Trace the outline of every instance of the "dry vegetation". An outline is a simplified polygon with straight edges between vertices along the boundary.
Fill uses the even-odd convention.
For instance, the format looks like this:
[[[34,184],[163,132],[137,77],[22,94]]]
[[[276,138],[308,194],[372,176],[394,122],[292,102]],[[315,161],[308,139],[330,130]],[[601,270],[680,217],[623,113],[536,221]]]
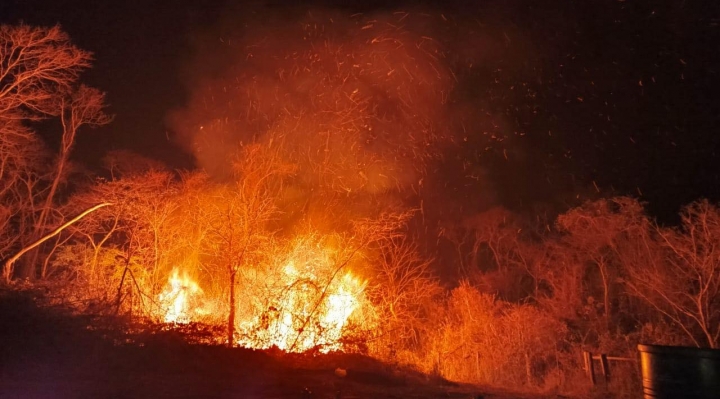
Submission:
[[[433,260],[423,258],[408,234],[407,222],[414,214],[388,193],[406,186],[408,177],[394,181],[380,171],[410,169],[412,178],[422,175],[422,166],[431,155],[423,150],[436,139],[431,121],[406,115],[419,106],[401,90],[384,101],[397,102],[396,115],[374,115],[374,94],[353,91],[333,80],[321,80],[297,61],[300,76],[319,79],[306,95],[317,100],[313,107],[333,110],[319,135],[308,136],[308,119],[279,118],[261,139],[233,147],[232,167],[220,177],[199,171],[172,173],[153,162],[129,154],[112,154],[107,158],[108,176],[83,187],[64,185],[72,178],[68,165],[76,133],[82,126],[108,123],[100,92],[78,84],[79,71],[89,66],[90,55],[74,47],[58,28],[44,29],[25,26],[3,26],[0,30],[0,246],[5,284],[24,280],[51,288],[54,301],[86,314],[114,314],[145,322],[168,322],[168,278],[185,275],[183,319],[215,326],[214,342],[263,348],[277,346],[290,352],[340,350],[367,353],[388,364],[410,366],[430,375],[458,381],[530,391],[584,392],[589,388],[581,370],[581,350],[635,357],[636,343],[685,344],[718,348],[720,333],[720,207],[702,200],[684,208],[680,227],[662,227],[646,216],[641,203],[626,197],[593,201],[559,215],[552,224],[532,225],[503,209],[492,209],[444,233],[457,247],[460,282],[443,285],[433,273]],[[432,98],[449,77],[431,72],[436,49],[428,44],[392,56],[420,58],[415,71],[397,72],[388,87],[403,87],[411,77],[421,78],[419,98]],[[398,135],[372,151],[361,151],[367,132],[358,126],[375,117],[398,131],[412,127],[428,133],[418,141]],[[30,121],[57,117],[62,123],[62,146],[53,158],[34,132]],[[360,46],[335,79],[356,79],[352,64],[373,60],[380,55]],[[210,151],[223,130],[211,125],[199,138],[202,151]],[[637,390],[637,378],[614,379],[612,390]],[[247,123],[260,123],[261,116],[278,111],[253,109]],[[98,204],[107,204],[69,225],[67,221]],[[293,137],[302,134],[315,139],[302,148]],[[302,101],[296,99],[285,105],[302,115]],[[406,157],[387,157],[390,148],[401,148]],[[405,34],[381,31],[388,43]],[[264,89],[249,80],[243,91]],[[334,69],[317,59],[317,71]],[[202,294],[190,297],[190,280]],[[347,314],[337,316],[339,300]],[[325,52],[338,52],[330,43]]]

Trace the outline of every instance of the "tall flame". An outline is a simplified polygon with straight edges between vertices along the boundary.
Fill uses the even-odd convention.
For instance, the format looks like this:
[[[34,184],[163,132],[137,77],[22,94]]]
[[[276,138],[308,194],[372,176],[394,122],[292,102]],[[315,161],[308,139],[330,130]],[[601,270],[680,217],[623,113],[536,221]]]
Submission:
[[[188,277],[187,273],[180,274],[179,270],[175,268],[170,275],[164,291],[160,294],[158,298],[164,313],[164,322],[171,323],[185,324],[191,322],[193,318],[193,314],[199,314],[203,311],[195,303],[204,292],[195,281]]]
[[[359,308],[364,288],[364,284],[350,272],[346,272],[329,281],[319,278],[314,270],[298,270],[292,261],[284,267],[273,293],[277,293],[271,300],[271,305],[268,310],[250,320],[239,325],[244,334],[240,341],[240,345],[261,349],[275,346],[284,351],[301,352],[316,348],[323,352],[342,349],[341,337],[351,315]]]

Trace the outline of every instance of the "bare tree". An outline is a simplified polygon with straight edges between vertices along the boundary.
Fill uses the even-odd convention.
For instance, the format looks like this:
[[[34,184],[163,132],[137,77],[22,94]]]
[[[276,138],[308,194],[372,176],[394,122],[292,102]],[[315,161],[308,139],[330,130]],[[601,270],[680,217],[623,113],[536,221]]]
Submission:
[[[464,262],[467,266],[467,277],[477,281],[485,289],[496,293],[506,300],[513,301],[519,301],[535,294],[537,290],[537,279],[535,269],[536,258],[542,255],[541,251],[534,250],[535,243],[531,242],[527,236],[529,232],[524,223],[520,221],[518,216],[503,208],[497,207],[488,210],[468,219],[460,229],[465,231],[463,240],[467,241],[468,260]]]
[[[439,299],[442,289],[437,278],[431,271],[431,259],[422,259],[416,246],[405,237],[381,240],[376,258],[368,259],[372,265],[370,284],[367,291],[379,317],[380,322],[374,334],[381,344],[381,350],[389,350],[391,358],[398,350],[406,350],[418,345],[422,329],[429,327],[428,314],[429,304]]]
[[[615,283],[623,276],[623,262],[626,254],[623,249],[627,247],[626,242],[641,229],[646,228],[647,222],[642,205],[636,200],[626,197],[611,198],[585,203],[582,207],[575,208],[558,217],[557,226],[564,235],[565,250],[575,254],[575,261],[584,266],[585,263],[596,268],[601,288],[603,322],[605,330],[610,330],[613,313],[613,302],[622,294],[620,285]],[[586,276],[583,281],[591,288],[597,280],[591,277],[591,273],[582,273]]]
[[[128,150],[111,150],[103,158],[103,165],[110,174],[113,180],[123,177],[128,177],[136,175],[141,175],[150,171],[165,171],[169,169],[161,162],[141,155]]]
[[[36,224],[37,228],[36,235],[42,235],[44,231],[59,186],[64,177],[76,136],[80,127],[84,125],[92,127],[104,125],[111,121],[111,117],[104,112],[104,94],[96,89],[82,85],[69,95],[58,99],[60,110],[60,120],[63,128],[61,143],[50,186]],[[37,255],[37,251],[27,265],[26,276],[34,276],[33,270]]]
[[[142,174],[133,175],[108,182],[99,180],[87,191],[77,194],[65,208],[71,209],[99,201],[111,201],[115,206],[102,209],[80,222],[73,230],[77,238],[70,245],[89,245],[91,256],[82,266],[81,275],[85,276],[90,295],[107,295],[111,285],[120,283],[114,280],[106,281],[107,276],[129,275],[128,281],[142,280],[143,284],[131,285],[131,289],[144,298],[154,298],[160,283],[159,272],[167,262],[165,260],[173,254],[172,244],[176,230],[172,216],[177,208],[177,183],[172,174],[167,172],[149,171]],[[101,254],[109,252],[115,252],[122,261],[116,263],[108,270],[99,270]],[[152,311],[152,306],[146,306],[140,309],[144,312]],[[153,305],[152,300],[147,300],[144,305]]]
[[[60,118],[63,127],[62,138],[53,179],[38,221],[38,226],[42,229],[52,205],[60,182],[64,174],[78,130],[81,126],[86,125],[93,127],[109,123],[111,119],[104,111],[104,94],[97,90],[83,85],[68,97],[64,97],[59,100],[61,109]]]
[[[676,325],[698,346],[718,347],[720,335],[720,209],[706,200],[702,200],[691,204],[682,211],[682,227],[673,229],[656,227],[656,233],[665,257],[650,257],[648,262],[632,265],[626,284],[630,287],[631,292],[644,300]]]
[[[31,233],[35,225],[35,205],[41,198],[40,183],[45,179],[47,170],[45,166],[47,155],[44,147],[36,135],[17,120],[0,118],[0,257],[4,258],[11,250]]]
[[[195,193],[197,203],[195,219],[204,224],[205,235],[202,245],[206,253],[210,255],[212,266],[226,277],[224,281],[228,288],[228,304],[227,337],[229,346],[233,346],[235,341],[236,289],[238,271],[242,268],[250,265],[260,252],[272,233],[268,228],[269,222],[277,217],[278,181],[292,171],[291,167],[284,162],[277,147],[252,144],[241,148],[235,165],[235,181],[230,184],[211,184],[205,188],[205,192]]]
[[[7,115],[11,113],[17,118],[28,119],[58,114],[55,100],[68,91],[78,78],[81,71],[90,66],[91,54],[72,45],[68,36],[58,25],[51,28],[34,27],[22,24],[18,26],[4,25],[0,26],[0,115]]]
[[[70,153],[78,128],[83,125],[100,125],[108,122],[109,118],[103,112],[103,95],[96,90],[82,86],[75,88],[80,73],[90,66],[91,54],[72,45],[67,35],[57,26],[50,28],[33,27],[23,24],[16,26],[0,25],[0,132],[2,136],[0,147],[3,179],[2,190],[6,193],[15,193],[15,210],[3,209],[3,223],[7,225],[8,215],[14,215],[14,226],[33,226],[28,238],[32,241],[41,238],[47,230],[54,200],[60,183],[66,171]],[[62,123],[63,131],[60,152],[47,190],[38,190],[38,182],[47,177],[38,173],[45,168],[38,152],[38,140],[34,133],[24,124],[28,121],[39,120],[50,117],[58,117]],[[32,259],[26,263],[25,276],[32,276],[37,252],[33,251]],[[25,236],[27,232],[23,228],[14,232]],[[17,239],[5,243],[7,247],[15,245]]]

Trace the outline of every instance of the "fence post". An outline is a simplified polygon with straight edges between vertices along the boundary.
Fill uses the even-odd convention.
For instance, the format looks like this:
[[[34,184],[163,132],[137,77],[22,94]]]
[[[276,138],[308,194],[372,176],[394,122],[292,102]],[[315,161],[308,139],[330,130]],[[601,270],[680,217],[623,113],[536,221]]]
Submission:
[[[476,351],[475,361],[476,369],[476,380],[479,384],[480,380],[480,376],[479,357],[479,353],[480,352]]]
[[[592,353],[588,351],[584,351],[583,353],[585,361],[586,371],[588,375],[593,386],[596,385],[596,381],[595,377],[593,360],[592,357]]]
[[[601,354],[600,356],[601,368],[605,381],[606,385],[609,382],[610,378],[610,373],[608,360],[606,354]]]

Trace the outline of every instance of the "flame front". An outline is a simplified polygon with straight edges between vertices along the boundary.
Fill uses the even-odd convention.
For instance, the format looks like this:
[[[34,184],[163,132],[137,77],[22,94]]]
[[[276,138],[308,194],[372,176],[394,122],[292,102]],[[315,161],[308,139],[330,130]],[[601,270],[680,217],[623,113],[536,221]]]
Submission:
[[[326,352],[343,349],[342,338],[352,316],[362,313],[362,308],[369,305],[364,297],[365,282],[337,264],[331,250],[299,239],[289,254],[283,255],[278,267],[268,266],[242,269],[237,287],[236,309],[237,344],[248,348],[263,349],[274,347],[290,352],[302,352],[312,349]],[[205,292],[196,281],[176,268],[171,272],[163,292],[158,296],[161,312],[159,318],[165,322],[182,324],[200,321],[220,322],[227,317],[228,302],[225,289],[216,289]],[[217,298],[211,298],[210,293],[217,293]]]
[[[364,285],[349,272],[340,273],[329,281],[316,275],[319,271],[306,268],[299,270],[291,260],[283,269],[278,282],[271,290],[276,293],[267,310],[252,319],[240,324],[243,335],[239,344],[248,347],[262,349],[274,346],[287,352],[302,352],[315,348],[323,352],[342,349],[341,338],[350,317],[360,306]]]
[[[198,314],[202,313],[202,308],[196,303],[203,292],[195,281],[189,278],[186,273],[180,274],[176,267],[169,277],[165,289],[158,297],[160,305],[164,312],[163,320],[167,323],[173,323],[184,324],[193,321],[193,314]]]

